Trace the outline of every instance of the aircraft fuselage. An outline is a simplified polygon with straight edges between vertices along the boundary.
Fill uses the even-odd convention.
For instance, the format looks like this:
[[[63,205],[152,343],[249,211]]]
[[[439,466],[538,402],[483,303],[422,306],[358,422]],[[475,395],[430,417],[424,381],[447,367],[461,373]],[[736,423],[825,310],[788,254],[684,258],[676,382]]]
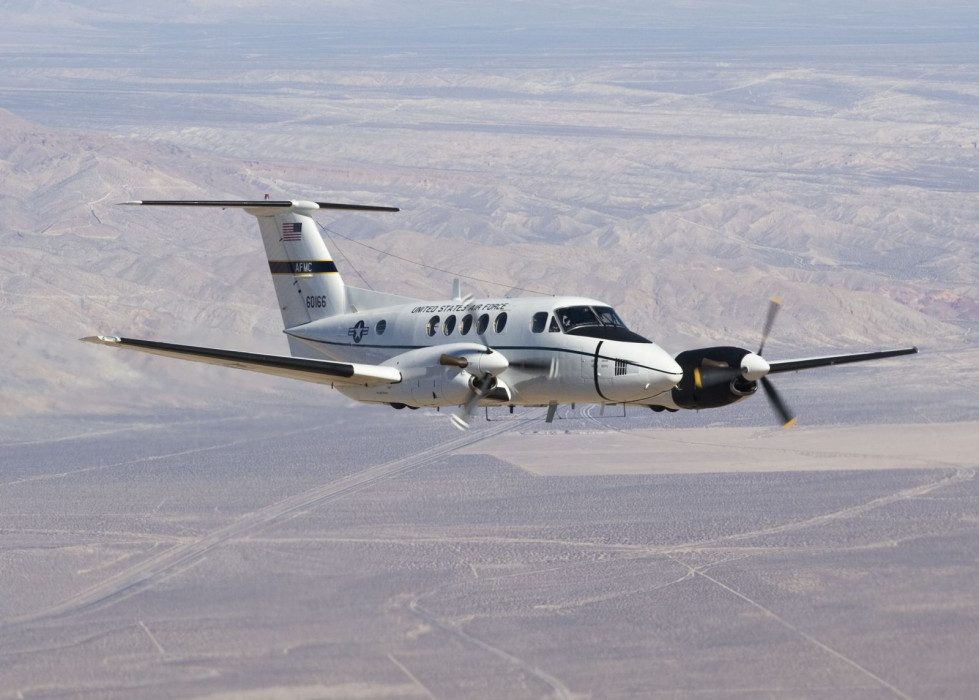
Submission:
[[[657,345],[629,330],[606,303],[581,297],[453,300],[397,306],[329,317],[285,331],[318,355],[335,359],[401,367],[403,379],[400,385],[336,387],[350,397],[362,401],[424,406],[455,405],[469,394],[469,374],[424,359],[466,351],[467,346],[489,347],[505,356],[509,366],[497,375],[501,390],[481,403],[533,406],[557,402],[670,404],[669,392],[681,379],[682,371],[671,356]]]

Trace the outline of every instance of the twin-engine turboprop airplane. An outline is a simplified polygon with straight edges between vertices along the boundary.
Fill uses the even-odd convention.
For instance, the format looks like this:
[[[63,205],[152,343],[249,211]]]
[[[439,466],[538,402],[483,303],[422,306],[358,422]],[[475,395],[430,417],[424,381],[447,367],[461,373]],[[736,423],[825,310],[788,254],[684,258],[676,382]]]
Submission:
[[[549,423],[560,403],[637,404],[656,411],[712,408],[734,403],[755,393],[759,383],[783,425],[796,421],[766,375],[916,353],[913,348],[768,362],[761,355],[780,304],[772,300],[758,352],[734,347],[709,347],[682,352],[674,358],[656,344],[629,329],[612,307],[598,300],[574,296],[531,298],[462,298],[456,285],[454,299],[430,302],[345,285],[312,217],[317,210],[332,209],[393,212],[397,208],[301,201],[176,201],[130,201],[128,205],[240,208],[258,219],[292,356],[268,355],[110,336],[93,336],[81,340],[120,348],[327,384],[355,400],[401,407],[460,407],[450,416],[458,427],[465,428],[476,405],[547,406]]]

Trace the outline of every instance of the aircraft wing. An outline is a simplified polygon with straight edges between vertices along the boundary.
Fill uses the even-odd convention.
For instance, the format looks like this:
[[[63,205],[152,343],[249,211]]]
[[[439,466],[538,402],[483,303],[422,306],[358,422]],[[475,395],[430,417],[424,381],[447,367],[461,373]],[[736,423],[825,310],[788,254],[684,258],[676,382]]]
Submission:
[[[770,370],[768,374],[791,372],[819,367],[881,359],[903,355],[914,354],[918,352],[916,347],[906,348],[873,352],[827,356],[781,361],[769,361]]]
[[[391,367],[251,353],[109,336],[90,336],[80,340],[111,347],[128,349],[168,357],[228,367],[323,384],[372,386],[398,383],[403,379],[400,371]]]

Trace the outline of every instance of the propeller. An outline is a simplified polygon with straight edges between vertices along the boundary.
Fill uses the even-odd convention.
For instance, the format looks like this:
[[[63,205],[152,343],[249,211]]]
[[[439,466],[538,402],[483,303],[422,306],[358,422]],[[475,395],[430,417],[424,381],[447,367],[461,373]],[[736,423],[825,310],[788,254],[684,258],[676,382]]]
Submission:
[[[762,353],[781,305],[781,300],[773,297],[770,302],[763,330],[760,344],[757,353],[748,353],[741,361],[742,376],[749,381],[759,381],[770,405],[778,416],[784,428],[791,428],[796,422],[796,418],[776,389],[774,385],[766,376],[770,370],[770,365],[762,358]]]
[[[461,406],[459,411],[451,415],[451,419],[454,425],[461,430],[465,430],[469,428],[468,420],[479,400],[498,386],[496,376],[509,367],[509,363],[503,355],[484,344],[484,349],[461,355],[441,354],[439,361],[440,365],[448,367],[456,367],[472,375],[469,384],[471,394]]]
[[[495,387],[496,383],[496,377],[489,372],[485,372],[482,377],[475,377],[470,381],[471,395],[461,407],[459,411],[451,415],[450,418],[454,426],[461,430],[467,430],[470,426],[468,421],[475,407],[479,400]]]

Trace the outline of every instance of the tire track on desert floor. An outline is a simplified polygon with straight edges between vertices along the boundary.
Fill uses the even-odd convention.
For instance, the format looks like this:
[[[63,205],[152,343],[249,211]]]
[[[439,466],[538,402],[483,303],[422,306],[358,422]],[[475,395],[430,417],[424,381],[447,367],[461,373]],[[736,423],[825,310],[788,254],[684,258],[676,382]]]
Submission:
[[[230,524],[191,541],[173,546],[134,565],[49,608],[0,622],[0,629],[54,620],[104,608],[150,587],[157,581],[198,561],[211,551],[230,541],[268,526],[300,512],[356,492],[385,479],[395,477],[425,466],[460,449],[512,429],[515,424],[497,423],[482,429],[469,431],[457,438],[405,457],[377,465],[356,473],[326,483],[268,505],[240,517]]]
[[[249,437],[236,439],[215,444],[185,449],[115,462],[74,468],[67,471],[34,475],[0,483],[0,488],[17,486],[29,483],[67,478],[107,470],[155,462],[174,458],[206,453],[250,443],[259,442],[264,438]],[[278,434],[274,437],[280,438],[312,432],[317,428],[303,428]]]
[[[841,651],[822,641],[780,615],[770,608],[735,588],[706,573],[703,568],[693,567],[677,559],[671,558],[677,563],[688,568],[690,575],[702,578],[760,611],[769,619],[800,637],[808,643],[830,656],[845,664],[895,696],[904,700],[914,700],[911,696],[884,678]]]
[[[423,621],[471,646],[476,647],[493,655],[520,669],[551,689],[554,697],[569,700],[573,697],[571,692],[561,680],[511,653],[493,645],[468,633],[461,628],[444,621],[429,611],[419,605],[419,599],[423,596],[415,596],[408,605],[410,612]]]
[[[798,521],[709,539],[669,545],[618,544],[534,538],[528,539],[504,537],[466,538],[462,541],[519,544],[548,544],[620,552],[643,557],[666,557],[688,570],[685,575],[653,590],[675,585],[699,576],[759,610],[775,623],[785,628],[825,654],[844,664],[894,696],[906,700],[911,700],[910,696],[894,684],[842,651],[827,644],[763,604],[706,572],[717,561],[705,566],[695,566],[682,561],[677,555],[722,547],[727,543],[815,527],[838,520],[844,520],[899,501],[920,497],[937,490],[972,480],[976,475],[976,468],[954,468],[935,480],[889,494],[858,504]],[[569,698],[573,695],[561,680],[517,656],[468,633],[462,628],[440,618],[436,614],[420,605],[420,598],[434,596],[436,592],[415,596],[407,606],[409,611],[423,621],[471,646],[479,648],[511,664],[550,688],[552,695],[559,698]]]
[[[106,436],[132,432],[157,430],[165,426],[183,427],[189,425],[198,426],[225,423],[251,421],[273,416],[275,414],[259,415],[252,414],[247,416],[225,416],[209,418],[194,418],[190,420],[152,421],[145,419],[143,421],[95,431],[79,432],[66,435],[48,436],[41,438],[13,441],[0,441],[0,448],[13,447],[23,447],[41,445],[48,445],[65,442],[100,439]]]
[[[670,545],[619,544],[533,538],[528,539],[504,537],[466,538],[462,541],[536,545],[546,544],[620,552],[643,557],[665,557],[688,570],[683,576],[662,586],[657,586],[648,592],[700,577],[759,610],[767,617],[823,652],[848,666],[886,691],[903,700],[912,700],[905,692],[852,657],[822,641],[763,604],[706,572],[716,562],[703,566],[690,565],[676,555],[721,547],[726,543],[803,529],[857,516],[869,511],[903,500],[919,497],[936,490],[971,480],[976,477],[976,469],[961,469],[936,480],[873,499],[866,502],[799,521],[710,539]],[[561,680],[513,654],[467,632],[461,627],[444,620],[420,605],[421,597],[434,597],[435,591],[412,598],[407,609],[421,620],[471,646],[479,648],[513,665],[551,689],[552,695],[559,698],[569,698],[573,695]],[[531,576],[539,572],[525,572]],[[584,567],[595,563],[585,562]]]
[[[920,497],[933,491],[975,479],[977,468],[963,468],[955,467],[953,472],[933,481],[873,499],[869,501],[806,519],[746,532],[722,536],[703,541],[661,548],[666,552],[682,552],[749,539],[799,530],[853,517],[896,502]]]
[[[524,545],[528,546],[549,545],[588,550],[628,553],[645,556],[667,555],[723,547],[726,542],[734,542],[799,530],[853,517],[890,504],[923,496],[936,490],[970,481],[977,476],[977,468],[949,468],[950,472],[938,479],[837,510],[800,520],[753,530],[705,539],[669,544],[649,544],[578,540],[544,537],[528,537],[493,535],[456,537],[450,536],[322,537],[318,541],[330,542],[377,543],[426,546],[432,544],[453,544]],[[310,540],[297,538],[268,538],[268,542],[272,543]]]

